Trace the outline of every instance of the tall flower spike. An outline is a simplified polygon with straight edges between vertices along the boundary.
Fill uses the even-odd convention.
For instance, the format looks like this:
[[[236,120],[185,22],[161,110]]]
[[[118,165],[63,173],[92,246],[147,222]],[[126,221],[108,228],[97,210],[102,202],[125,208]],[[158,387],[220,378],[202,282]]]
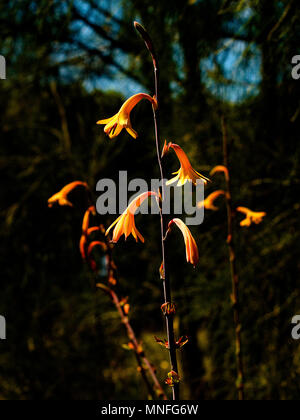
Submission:
[[[132,137],[136,139],[138,136],[137,132],[132,128],[130,117],[130,114],[133,109],[141,100],[146,99],[150,101],[155,108],[157,106],[157,102],[155,98],[143,93],[139,93],[129,98],[122,106],[117,114],[110,118],[98,121],[96,124],[105,125],[104,131],[111,139],[117,137],[121,132],[124,127]]]
[[[168,185],[178,181],[177,186],[183,186],[187,181],[192,182],[195,186],[198,179],[202,179],[205,184],[210,181],[210,180],[201,174],[194,170],[186,154],[180,146],[170,142],[168,145],[165,141],[164,149],[163,147],[162,157],[169,152],[170,148],[174,150],[180,162],[181,166],[179,170],[172,174],[177,176],[168,181],[167,184]]]
[[[48,207],[51,207],[56,203],[61,206],[68,206],[73,207],[73,205],[68,199],[68,194],[70,193],[76,188],[80,186],[83,187],[87,190],[89,190],[87,183],[79,181],[75,181],[69,184],[68,184],[64,187],[59,192],[55,194],[50,198],[48,200]]]
[[[225,191],[221,190],[217,190],[208,196],[205,200],[198,203],[197,206],[198,208],[202,208],[203,207],[207,210],[217,211],[218,210],[218,206],[217,208],[214,203],[217,198],[223,195],[226,195]]]
[[[112,243],[118,242],[118,241],[123,234],[125,235],[125,240],[131,233],[133,236],[137,243],[139,238],[141,242],[144,242],[144,238],[137,229],[135,225],[135,220],[134,216],[136,211],[146,199],[150,196],[156,196],[157,194],[151,191],[152,192],[147,192],[143,193],[133,200],[129,205],[122,215],[118,217],[112,225],[106,230],[106,235],[108,235],[109,231],[115,226],[113,233]]]
[[[169,222],[168,229],[171,229],[174,224],[178,225],[177,226],[181,231],[183,235],[185,243],[186,249],[186,256],[187,262],[192,264],[195,267],[199,262],[199,255],[198,248],[196,242],[189,229],[181,219],[176,218]]]
[[[267,215],[266,212],[254,212],[247,208],[243,207],[238,207],[236,210],[241,213],[245,214],[246,216],[246,218],[240,222],[240,226],[245,227],[250,227],[252,223],[259,224],[262,222],[263,218]]]

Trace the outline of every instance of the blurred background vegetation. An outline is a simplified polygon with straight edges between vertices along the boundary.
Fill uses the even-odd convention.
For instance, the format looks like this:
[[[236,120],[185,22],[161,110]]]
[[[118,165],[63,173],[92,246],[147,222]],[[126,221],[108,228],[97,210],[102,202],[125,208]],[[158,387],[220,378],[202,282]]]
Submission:
[[[141,177],[149,180],[157,175],[150,105],[142,102],[133,113],[133,125],[141,136],[135,141],[125,132],[110,142],[95,121],[114,115],[125,98],[142,90],[153,94],[153,80],[151,62],[142,42],[133,29],[133,19],[143,23],[153,37],[161,61],[162,131],[164,137],[183,146],[195,168],[207,174],[212,167],[222,163],[220,114],[224,113],[228,123],[234,203],[268,213],[261,225],[242,230],[236,218],[238,268],[240,274],[247,399],[298,399],[300,391],[300,343],[291,339],[291,318],[300,311],[299,276],[299,234],[300,82],[291,78],[291,58],[300,52],[300,10],[296,0],[176,0],[172,1],[123,0],[11,0],[0,4],[0,53],[7,59],[7,79],[0,81],[1,142],[0,146],[1,196],[1,279],[0,312],[7,319],[7,340],[0,342],[0,399],[145,399],[147,392],[137,372],[133,353],[121,348],[128,340],[112,304],[95,286],[93,275],[81,262],[78,245],[84,208],[47,208],[47,199],[69,182],[77,180],[87,181],[95,193],[96,182],[102,178],[118,178],[118,170],[127,170],[130,178]],[[174,235],[172,284],[178,309],[175,322],[178,335],[188,334],[190,341],[179,354],[182,380],[182,397],[188,399],[236,399],[235,379],[234,333],[230,300],[231,284],[226,243],[226,205],[219,199],[220,212],[206,214],[204,224],[192,229],[199,246],[200,264],[196,270],[185,263],[184,245],[180,234]],[[154,342],[153,336],[165,337],[160,306],[162,299],[158,268],[160,264],[158,219],[139,215],[137,223],[146,239],[146,244],[120,243],[114,252],[120,280],[119,294],[130,297],[132,324],[163,381],[168,371],[168,353]],[[224,186],[217,176],[207,193]],[[169,172],[177,168],[177,160],[169,158]],[[107,226],[115,219],[109,215],[101,220]]]

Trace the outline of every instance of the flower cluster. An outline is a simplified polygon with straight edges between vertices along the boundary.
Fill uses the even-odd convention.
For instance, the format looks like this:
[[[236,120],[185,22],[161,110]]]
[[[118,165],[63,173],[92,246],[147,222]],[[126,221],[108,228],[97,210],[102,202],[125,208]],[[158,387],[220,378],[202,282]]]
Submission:
[[[112,243],[117,243],[123,234],[126,240],[130,234],[138,241],[144,242],[144,238],[136,228],[134,215],[138,207],[150,196],[156,196],[159,200],[159,194],[152,191],[142,194],[132,201],[122,215],[117,218],[107,230],[107,235],[113,227]],[[126,128],[129,133],[136,139],[137,134],[132,128],[130,120],[130,114],[134,107],[143,99],[149,100],[155,109],[157,106],[156,98],[143,93],[140,93],[128,99],[123,105],[118,113],[110,119],[98,121],[98,124],[106,124],[104,131],[111,138],[117,137],[121,133],[122,128]],[[165,142],[162,153],[162,157],[166,155],[170,149],[174,150],[179,160],[181,168],[176,172],[177,176],[167,182],[167,185],[177,182],[177,186],[182,186],[187,182],[191,182],[197,186],[197,180],[202,180],[205,184],[210,180],[194,170],[186,154],[180,146],[174,143],[169,143]],[[186,258],[194,267],[199,263],[199,254],[196,242],[187,226],[179,219],[174,219],[169,224],[169,229],[175,223],[183,233],[186,249]]]

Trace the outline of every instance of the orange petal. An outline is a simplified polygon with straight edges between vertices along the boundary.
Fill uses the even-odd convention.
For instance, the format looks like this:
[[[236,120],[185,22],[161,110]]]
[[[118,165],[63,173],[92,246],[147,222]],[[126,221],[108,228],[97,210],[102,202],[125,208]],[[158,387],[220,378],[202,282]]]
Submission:
[[[168,227],[171,228],[174,222],[181,231],[183,235],[186,247],[186,254],[187,262],[190,262],[194,267],[198,264],[199,260],[199,255],[198,248],[196,242],[191,233],[189,229],[182,220],[175,218],[169,223]]]
[[[81,255],[83,260],[86,261],[87,257],[86,259],[86,253],[87,239],[85,235],[82,235],[81,237],[79,246]]]
[[[223,172],[226,180],[228,181],[229,179],[229,172],[227,168],[223,165],[219,165],[212,169],[212,171],[210,173],[211,176],[215,175],[216,173]]]

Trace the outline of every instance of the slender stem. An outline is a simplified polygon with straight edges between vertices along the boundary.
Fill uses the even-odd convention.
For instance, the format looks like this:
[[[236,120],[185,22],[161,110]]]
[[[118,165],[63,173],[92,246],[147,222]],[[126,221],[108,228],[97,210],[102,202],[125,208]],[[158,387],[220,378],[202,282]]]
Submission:
[[[242,349],[241,330],[242,328],[240,320],[239,282],[239,279],[236,262],[236,258],[234,238],[233,219],[234,212],[233,211],[231,188],[231,182],[229,166],[228,143],[227,127],[224,116],[222,116],[223,149],[224,165],[228,171],[228,175],[226,176],[227,192],[226,196],[227,214],[228,235],[227,240],[231,272],[232,284],[232,302],[234,314],[235,334],[236,338],[235,342],[237,369],[237,384],[236,382],[239,400],[245,400],[244,389],[244,370]]]
[[[125,327],[127,331],[128,337],[133,346],[139,368],[139,370],[151,396],[154,400],[158,396],[167,401],[166,395],[162,387],[157,378],[154,368],[146,356],[144,351],[138,343],[136,336],[128,318],[125,314],[120,303],[119,298],[116,293],[112,288],[108,288],[108,292],[120,316],[121,320]],[[112,252],[108,238],[106,236],[107,250],[107,267],[108,273],[115,271],[115,265],[112,256]],[[154,389],[149,381],[147,377],[146,368],[150,375],[154,384]],[[146,367],[144,369],[143,362]]]
[[[156,110],[153,106],[153,112],[155,132],[156,149],[158,162],[162,184],[162,202],[165,197],[165,191],[163,167],[161,158],[160,141],[159,109],[159,74],[158,59],[153,60],[154,68],[155,89],[155,93],[158,106]],[[164,299],[164,303],[171,303],[172,301],[170,280],[168,267],[167,266],[166,243],[165,239],[166,233],[165,227],[166,227],[165,219],[161,206],[160,209],[161,241],[162,251],[163,267],[164,277],[163,281]],[[175,341],[173,319],[173,315],[165,314],[166,322],[166,328],[169,346],[170,361],[171,365],[171,370],[178,374],[178,370]],[[172,388],[173,394],[173,400],[179,400],[179,384],[175,384]]]
[[[161,162],[160,141],[159,108],[159,66],[153,43],[147,31],[139,23],[135,22],[134,25],[142,37],[152,57],[154,71],[155,93],[157,103],[157,107],[153,106],[153,113],[155,133],[156,150],[162,185],[162,202],[164,201],[165,195],[164,177],[162,161]],[[166,224],[162,209],[162,205],[160,205],[161,244],[162,249],[163,271],[164,272],[163,279],[164,303],[170,303],[172,302],[169,272],[167,265],[166,244],[164,239],[166,234]],[[166,328],[169,346],[171,369],[178,374],[178,370],[173,321],[173,315],[167,314],[165,315],[166,321]],[[173,394],[173,400],[179,400],[179,384],[175,384],[172,388]]]
[[[165,226],[166,226],[163,213],[160,206],[160,215],[161,237],[161,241],[164,279],[163,279],[164,303],[171,303],[172,301],[170,280],[168,267],[167,266],[166,245],[166,241],[164,240],[166,233]],[[166,323],[166,329],[169,346],[169,351],[171,367],[171,370],[178,374],[178,370],[175,341],[173,321],[173,315],[167,314],[165,315]],[[164,178],[162,164],[160,156],[159,139],[158,111],[153,108],[155,131],[156,144],[158,161],[159,164],[162,182],[162,201],[164,198]],[[179,384],[175,384],[172,388],[173,400],[179,400]],[[157,75],[157,72],[154,73]]]
[[[153,399],[157,398],[153,388],[150,383],[147,376],[146,371],[144,367],[142,362],[142,358],[145,359],[145,357],[142,350],[141,350],[129,321],[127,316],[125,315],[121,306],[120,301],[118,297],[114,291],[110,289],[109,293],[112,300],[120,316],[122,322],[125,326],[127,331],[128,337],[134,348],[134,351],[139,368],[139,370],[151,396]]]

